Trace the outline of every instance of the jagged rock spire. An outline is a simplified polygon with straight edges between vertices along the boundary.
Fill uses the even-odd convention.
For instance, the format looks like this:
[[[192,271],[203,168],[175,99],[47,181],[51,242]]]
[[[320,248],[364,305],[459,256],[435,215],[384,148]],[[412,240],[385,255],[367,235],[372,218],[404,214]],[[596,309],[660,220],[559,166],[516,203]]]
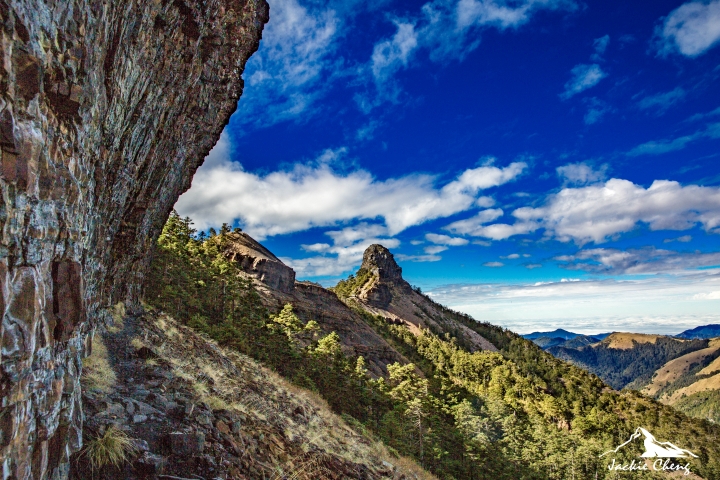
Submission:
[[[396,262],[393,255],[388,249],[381,245],[377,244],[373,244],[366,249],[364,253],[361,268],[369,271],[378,276],[380,281],[399,282],[402,278],[402,268]]]

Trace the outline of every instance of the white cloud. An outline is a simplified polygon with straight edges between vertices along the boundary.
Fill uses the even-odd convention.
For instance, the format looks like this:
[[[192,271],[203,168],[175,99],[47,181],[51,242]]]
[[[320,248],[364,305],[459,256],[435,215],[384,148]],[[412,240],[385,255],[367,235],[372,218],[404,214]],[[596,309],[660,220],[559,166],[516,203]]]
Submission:
[[[374,138],[375,132],[381,124],[375,120],[370,120],[367,124],[360,128],[356,132],[356,139],[362,141],[366,140],[370,140]]]
[[[516,253],[511,254],[506,256],[502,256],[499,258],[508,259],[516,259],[520,258],[520,255]]]
[[[656,141],[650,141],[635,147],[626,153],[629,156],[637,156],[649,154],[652,155],[657,155],[684,149],[688,144],[698,140],[707,138],[714,139],[720,138],[720,123],[708,124],[706,128],[699,130],[692,134],[674,138]]]
[[[720,265],[720,252],[712,253],[686,253],[649,247],[650,248],[622,250],[607,248],[599,248],[582,250],[573,255],[557,257],[561,267],[573,270],[581,270],[609,274],[649,274],[691,270],[701,267],[708,267]]]
[[[423,262],[432,262],[441,261],[442,257],[435,255],[411,255],[399,254],[395,257],[400,261]]]
[[[496,240],[502,240],[517,235],[530,233],[534,231],[538,228],[538,225],[531,222],[520,222],[513,224],[494,224],[483,227],[470,234],[474,236],[479,236]]]
[[[538,224],[531,222],[518,222],[512,225],[506,224],[500,224],[484,225],[502,216],[503,212],[500,208],[482,211],[474,217],[464,220],[454,222],[443,228],[457,234],[483,237],[495,240],[502,240],[514,235],[529,233],[539,228]]]
[[[688,118],[687,121],[691,121],[690,122],[704,119],[705,118],[720,115],[720,107],[719,107],[709,112],[695,114]]]
[[[682,186],[676,181],[658,180],[646,189],[629,181],[620,179],[611,179],[606,182],[575,188],[564,188],[556,194],[549,195],[541,207],[521,207],[512,212],[517,221],[513,224],[486,224],[503,215],[500,209],[482,211],[477,216],[451,223],[445,228],[453,233],[502,240],[517,235],[526,234],[544,227],[546,237],[583,244],[590,242],[600,243],[633,229],[640,223],[646,224],[651,230],[687,230],[699,224],[709,233],[720,233],[720,187],[707,187],[692,185]]]
[[[621,281],[612,279],[565,282],[556,281],[533,284],[496,283],[451,285],[435,288],[427,293],[436,301],[472,315],[477,319],[501,325],[521,333],[562,328],[583,333],[597,333],[615,331],[676,334],[683,330],[701,325],[720,322],[716,299],[707,298],[720,290],[720,276],[717,271],[682,275],[649,276],[638,279]]]
[[[577,188],[566,188],[548,198],[543,206],[537,208],[523,207],[512,212],[521,226],[535,222],[546,229],[546,234],[562,241],[574,241],[578,243],[594,242],[600,243],[615,235],[632,230],[640,222],[647,224],[651,230],[687,230],[700,223],[708,232],[715,233],[720,225],[720,187],[705,187],[693,185],[683,186],[673,181],[657,180],[647,189],[623,179],[611,179],[604,183]]]
[[[675,238],[667,238],[663,240],[663,243],[670,243],[676,241],[686,243],[692,241],[693,236],[689,235],[685,235]]]
[[[595,183],[604,180],[606,176],[607,165],[603,165],[600,169],[594,171],[593,167],[581,161],[580,163],[570,164],[556,168],[556,172],[563,180],[564,185],[583,185]]]
[[[376,239],[388,235],[388,230],[385,226],[377,224],[361,223],[352,227],[346,227],[340,230],[327,231],[325,234],[332,238],[335,245],[345,246],[352,245],[358,242],[362,242],[369,238],[370,239]]]
[[[655,33],[658,50],[661,55],[667,55],[673,52],[677,52],[689,57],[699,56],[717,44],[720,39],[720,0],[712,1],[697,1],[685,3],[670,13],[664,20],[663,24],[658,26]]]
[[[610,36],[606,34],[605,36],[597,38],[593,42],[593,46],[595,50],[595,54],[599,60],[600,56],[604,55],[610,40]]]
[[[484,224],[491,222],[495,220],[503,215],[503,209],[488,209],[479,212],[477,215],[471,218],[454,222],[443,228],[457,234],[466,235],[471,235],[476,236],[472,233],[482,228]]]
[[[610,35],[605,35],[605,36],[597,38],[593,41],[593,45],[595,52],[590,57],[592,61],[596,62],[600,62],[604,61],[603,56],[608,46],[610,41]]]
[[[665,111],[673,105],[684,99],[687,93],[682,87],[678,87],[670,91],[647,96],[641,99],[638,103],[639,108],[646,109],[656,108],[661,113]]]
[[[477,207],[486,208],[492,207],[495,203],[495,200],[491,197],[485,196],[481,196],[483,197],[478,198],[476,202]]]
[[[593,87],[608,75],[602,70],[598,64],[577,64],[571,71],[572,77],[565,85],[565,91],[559,96],[563,99],[566,100],[579,93]]]
[[[411,227],[433,219],[445,217],[473,208],[480,191],[512,181],[527,167],[519,161],[502,168],[487,166],[465,170],[455,179],[440,187],[436,186],[436,178],[429,175],[413,175],[381,181],[377,180],[367,171],[359,170],[343,173],[335,172],[327,161],[343,155],[344,150],[329,151],[322,155],[319,162],[308,164],[296,164],[291,170],[259,175],[245,171],[240,164],[229,160],[229,144],[227,136],[223,135],[206,162],[194,176],[191,189],[180,197],[176,205],[178,212],[193,218],[198,228],[203,229],[226,222],[238,220],[249,234],[259,239],[269,236],[305,230],[312,227],[330,226],[349,221],[382,218],[391,236]]]
[[[239,103],[237,120],[242,123],[263,126],[291,119],[306,118],[313,111],[316,100],[322,96],[329,76],[337,69],[332,67],[339,61],[336,57],[341,21],[333,9],[312,9],[296,0],[270,0],[271,17],[263,32],[263,38],[258,51],[249,60],[245,74],[246,85],[242,99]]]
[[[296,259],[283,257],[281,260],[296,271],[298,277],[335,276],[357,268],[361,263],[363,254],[367,247],[373,244],[380,244],[388,248],[397,248],[400,244],[400,240],[388,237],[388,231],[386,227],[376,224],[361,223],[351,227],[325,232],[333,241],[332,245],[325,243],[318,243],[310,245],[302,245],[303,250],[323,255],[306,258]]]
[[[418,46],[418,40],[414,25],[410,23],[396,22],[397,31],[392,39],[379,42],[374,47],[371,59],[371,67],[373,75],[377,81],[382,82],[392,75],[401,67],[407,67],[408,61],[410,57]]]
[[[379,99],[370,99],[367,94],[356,95],[356,100],[362,110],[368,112],[386,100],[395,101],[399,94],[399,88],[394,84],[393,75],[399,70],[408,67],[412,56],[420,50],[426,51],[432,61],[443,63],[453,60],[461,60],[480,44],[480,31],[489,28],[503,30],[519,27],[528,22],[536,12],[543,10],[573,10],[578,7],[574,0],[520,0],[509,2],[502,0],[433,0],[424,4],[416,15],[411,19],[402,21],[395,20],[396,32],[392,37],[380,40],[376,43],[366,71],[372,72],[372,79],[377,88]]]
[[[528,264],[524,265],[527,269],[531,269],[542,268],[542,264]]]
[[[549,0],[529,0],[510,3],[510,2],[487,0],[461,0],[457,3],[456,12],[456,24],[459,29],[464,29],[474,26],[490,25],[499,29],[516,28],[528,22],[532,14],[539,10],[546,9],[550,10],[564,8],[575,9],[574,3]],[[432,2],[437,4],[442,2]]]
[[[483,264],[483,266],[493,268],[497,268],[502,267],[505,265],[503,263],[495,261],[491,261],[493,262],[487,262]]]
[[[441,245],[436,245],[432,246],[429,246],[424,248],[424,252],[427,254],[434,255],[441,252],[448,250],[449,247]]]
[[[720,291],[713,291],[715,292],[705,293],[700,293],[693,295],[692,299],[697,300],[720,300]]]
[[[447,235],[431,233],[425,235],[426,239],[431,242],[438,245],[453,246],[461,246],[466,245],[470,242],[466,239],[455,237],[451,237]]]
[[[323,252],[327,251],[331,247],[329,244],[325,243],[317,243],[313,244],[302,244],[301,247],[303,250],[311,252]]]

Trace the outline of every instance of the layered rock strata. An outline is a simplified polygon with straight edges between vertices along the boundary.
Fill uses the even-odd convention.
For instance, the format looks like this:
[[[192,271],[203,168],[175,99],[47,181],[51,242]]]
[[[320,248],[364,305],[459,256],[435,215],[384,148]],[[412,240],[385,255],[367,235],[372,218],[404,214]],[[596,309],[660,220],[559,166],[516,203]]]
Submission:
[[[268,286],[284,293],[292,293],[295,285],[295,271],[286,265],[265,247],[244,232],[232,232],[226,234],[228,241],[226,245],[225,253],[229,259],[237,263],[242,270]]]
[[[86,338],[109,306],[121,300],[130,305],[136,304],[150,250],[173,204],[219,136],[233,111],[243,87],[241,75],[246,61],[256,49],[269,12],[265,0],[207,0],[202,2],[139,0],[122,1],[96,0],[0,0],[0,222],[0,310],[3,314],[0,357],[0,456],[4,478],[66,478],[69,454],[81,446],[81,413],[78,377]]]

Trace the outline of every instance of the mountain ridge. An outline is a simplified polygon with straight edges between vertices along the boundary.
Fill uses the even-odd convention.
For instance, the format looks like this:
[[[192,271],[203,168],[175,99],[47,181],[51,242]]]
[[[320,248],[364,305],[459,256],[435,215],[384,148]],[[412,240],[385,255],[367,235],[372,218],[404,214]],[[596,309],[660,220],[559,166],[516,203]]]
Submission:
[[[688,339],[697,338],[701,339],[704,338],[709,338],[720,337],[720,324],[710,324],[706,325],[700,326],[691,329],[686,330],[675,336],[679,338],[684,338]]]

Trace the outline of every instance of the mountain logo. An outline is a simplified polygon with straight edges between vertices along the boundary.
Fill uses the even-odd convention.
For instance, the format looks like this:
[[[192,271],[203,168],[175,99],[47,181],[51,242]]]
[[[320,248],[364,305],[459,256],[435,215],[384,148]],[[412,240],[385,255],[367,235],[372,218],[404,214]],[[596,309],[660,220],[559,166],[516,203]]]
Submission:
[[[600,455],[600,458],[610,453],[616,453],[621,449],[635,440],[642,436],[645,437],[643,441],[645,450],[641,457],[646,458],[698,458],[698,456],[686,449],[681,448],[670,442],[660,442],[647,430],[639,426],[628,440],[614,449],[607,451]]]

